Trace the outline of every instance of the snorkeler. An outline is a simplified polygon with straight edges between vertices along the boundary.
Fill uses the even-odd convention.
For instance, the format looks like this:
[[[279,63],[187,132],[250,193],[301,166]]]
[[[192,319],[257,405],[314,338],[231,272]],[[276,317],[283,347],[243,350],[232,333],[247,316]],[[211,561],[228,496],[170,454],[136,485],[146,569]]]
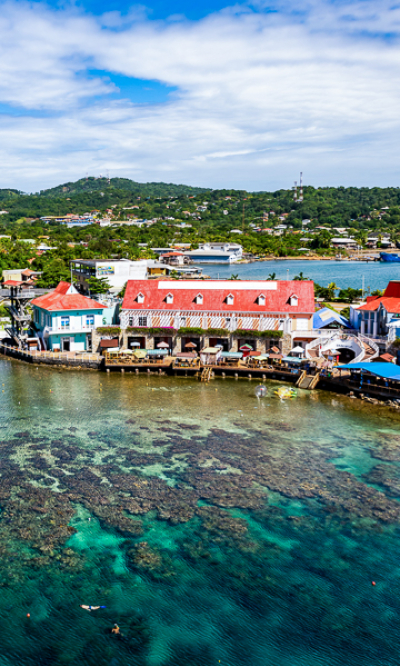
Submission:
[[[123,637],[122,636],[119,626],[115,623],[112,629],[111,628],[111,633],[117,636]]]
[[[107,607],[105,606],[96,606],[84,605],[80,605],[80,607],[84,609],[89,611],[90,612],[94,610],[103,609]]]

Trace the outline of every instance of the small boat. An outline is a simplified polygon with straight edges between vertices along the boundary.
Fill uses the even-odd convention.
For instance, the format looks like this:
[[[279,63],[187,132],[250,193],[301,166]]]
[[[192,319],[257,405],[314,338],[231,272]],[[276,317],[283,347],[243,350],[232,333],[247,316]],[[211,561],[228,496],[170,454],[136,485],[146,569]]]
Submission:
[[[295,389],[291,388],[284,387],[280,387],[280,388],[274,391],[274,394],[282,400],[285,399],[289,399],[296,398],[297,396],[297,392]]]
[[[396,262],[396,263],[400,262],[400,258],[398,254],[392,253],[387,253],[381,252],[379,256],[380,256],[380,261],[385,262]]]

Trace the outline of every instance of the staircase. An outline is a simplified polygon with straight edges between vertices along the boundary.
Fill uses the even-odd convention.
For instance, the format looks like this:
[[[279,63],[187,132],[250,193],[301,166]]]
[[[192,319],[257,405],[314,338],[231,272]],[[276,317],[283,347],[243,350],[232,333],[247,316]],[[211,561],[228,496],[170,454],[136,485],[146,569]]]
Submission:
[[[320,373],[319,372],[314,375],[308,375],[305,370],[301,374],[299,378],[296,383],[296,387],[303,389],[310,390],[314,389],[317,385],[319,381],[320,377]]]
[[[211,378],[212,372],[212,367],[204,367],[201,374],[201,381],[204,382],[209,382]]]

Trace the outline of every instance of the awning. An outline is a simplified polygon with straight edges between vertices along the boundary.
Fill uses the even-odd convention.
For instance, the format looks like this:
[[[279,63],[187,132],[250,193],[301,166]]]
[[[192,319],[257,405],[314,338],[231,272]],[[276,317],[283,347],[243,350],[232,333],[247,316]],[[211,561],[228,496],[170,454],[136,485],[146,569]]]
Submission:
[[[220,353],[221,350],[219,348],[213,347],[209,347],[201,350],[201,353],[204,354],[216,354]]]
[[[243,357],[243,353],[241,352],[222,352],[221,355],[223,358],[227,358],[240,359]]]
[[[192,352],[183,352],[175,355],[176,358],[181,359],[194,359],[198,357],[196,353]]]
[[[147,355],[152,356],[158,356],[162,355],[163,356],[168,355],[168,350],[164,349],[146,349],[145,351]]]
[[[302,359],[294,357],[287,356],[282,359],[284,362],[288,362],[292,363],[299,364],[302,362]]]
[[[283,358],[282,355],[283,354],[275,353],[271,353],[273,354],[269,354],[269,358],[272,359],[277,360],[281,360]]]
[[[291,349],[290,353],[300,353],[304,354],[305,352],[305,351],[301,346],[297,346],[292,349]]]
[[[133,352],[133,355],[138,359],[142,359],[146,357],[147,356],[147,352],[146,350],[138,349]]]
[[[266,360],[268,360],[269,356],[267,355],[262,355],[257,357],[253,360],[261,361]]]
[[[367,372],[379,377],[396,381],[400,381],[400,367],[391,363],[379,362],[365,362],[363,363],[357,363],[337,366],[337,369],[341,370],[345,370]]]
[[[114,338],[116,339],[102,339],[100,342],[100,348],[104,349],[109,348],[115,348],[119,347],[119,342],[118,338]]]
[[[109,350],[109,353],[112,354],[116,354],[120,352],[120,350],[118,346],[117,348],[113,348]]]

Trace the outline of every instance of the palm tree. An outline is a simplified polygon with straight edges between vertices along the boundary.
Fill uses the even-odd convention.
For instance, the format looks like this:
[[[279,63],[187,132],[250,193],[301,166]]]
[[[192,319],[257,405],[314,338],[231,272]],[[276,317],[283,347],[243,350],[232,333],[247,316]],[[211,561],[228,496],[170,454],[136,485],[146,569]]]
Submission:
[[[272,281],[276,279],[276,274],[275,272],[268,274],[267,280],[272,280]]]
[[[329,300],[333,299],[335,296],[335,291],[338,289],[337,285],[333,282],[332,282],[328,285],[327,290],[328,288],[328,296]]]
[[[304,276],[302,271],[301,273],[300,271],[299,275],[296,275],[293,279],[296,281],[302,281],[309,280],[309,278]]]

